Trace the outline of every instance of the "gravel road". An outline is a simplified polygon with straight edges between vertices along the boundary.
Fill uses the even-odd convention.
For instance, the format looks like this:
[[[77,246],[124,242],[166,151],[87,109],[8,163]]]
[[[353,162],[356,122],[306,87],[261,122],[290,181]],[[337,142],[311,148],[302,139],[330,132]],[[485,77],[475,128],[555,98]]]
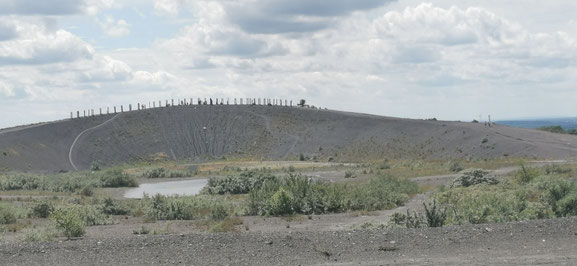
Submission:
[[[154,236],[132,236],[113,238],[93,238],[47,243],[14,243],[0,245],[0,264],[5,265],[142,265],[165,264],[204,265],[385,265],[390,264],[413,265],[526,265],[530,264],[573,265],[577,262],[577,218],[567,218],[498,224],[467,225],[443,228],[399,229],[382,229],[351,231],[295,232],[255,233],[251,232],[237,233],[197,234]]]

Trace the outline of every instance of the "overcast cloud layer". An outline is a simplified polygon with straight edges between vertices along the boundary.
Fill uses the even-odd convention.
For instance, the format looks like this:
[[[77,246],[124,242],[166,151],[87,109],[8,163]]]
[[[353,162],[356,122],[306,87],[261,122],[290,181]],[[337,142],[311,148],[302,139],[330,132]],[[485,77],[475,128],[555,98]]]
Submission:
[[[71,111],[175,98],[208,97],[274,97],[296,100],[303,98],[312,104],[326,108],[401,117],[468,121],[489,115],[496,119],[524,117],[577,116],[574,106],[577,101],[577,21],[572,19],[577,12],[577,2],[556,0],[546,1],[511,0],[459,1],[439,0],[433,4],[410,0],[344,0],[322,1],[300,0],[126,0],[122,1],[102,0],[2,0],[0,7],[0,127],[67,118]]]

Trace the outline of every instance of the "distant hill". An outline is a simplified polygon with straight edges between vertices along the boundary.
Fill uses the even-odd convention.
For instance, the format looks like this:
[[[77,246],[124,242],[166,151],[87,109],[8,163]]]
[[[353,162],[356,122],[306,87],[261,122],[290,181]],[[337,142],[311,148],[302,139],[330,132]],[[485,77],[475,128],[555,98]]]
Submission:
[[[203,161],[229,159],[266,160],[297,160],[302,153],[308,160],[347,162],[361,162],[388,159],[454,159],[519,157],[534,158],[560,158],[577,157],[577,136],[566,135],[498,125],[487,127],[482,123],[470,123],[405,119],[309,108],[274,106],[224,105],[186,105],[127,112],[116,115],[108,115],[68,120],[0,130],[0,170],[67,171],[78,169],[88,169],[93,161],[99,161],[106,165],[137,161],[172,160],[184,160]]]
[[[528,128],[535,129],[541,127],[560,126],[566,130],[577,129],[577,116],[572,118],[561,118],[539,119],[517,120],[509,120],[497,121],[496,123],[509,126],[523,128]]]

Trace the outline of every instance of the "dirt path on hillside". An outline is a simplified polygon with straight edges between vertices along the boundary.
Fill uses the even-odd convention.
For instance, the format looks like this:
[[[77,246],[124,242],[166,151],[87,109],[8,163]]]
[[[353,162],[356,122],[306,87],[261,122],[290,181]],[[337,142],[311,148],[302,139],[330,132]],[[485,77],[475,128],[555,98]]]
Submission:
[[[68,156],[70,164],[71,164],[74,170],[79,170],[76,166],[73,161],[73,151],[76,144],[81,137],[86,133],[90,131],[101,127],[104,126],[112,121],[118,117],[122,113],[118,113],[108,120],[107,120],[100,124],[93,127],[87,129],[79,133],[76,137],[72,143],[70,147]]]
[[[300,138],[299,136],[287,133],[280,133],[274,132],[271,128],[271,119],[270,117],[265,115],[259,114],[250,111],[247,113],[250,113],[256,116],[261,117],[264,121],[266,130],[273,136],[278,137],[286,136],[292,139],[292,143],[289,147],[284,153],[281,157],[281,158],[285,158],[293,151],[296,146],[297,142],[301,139]]]

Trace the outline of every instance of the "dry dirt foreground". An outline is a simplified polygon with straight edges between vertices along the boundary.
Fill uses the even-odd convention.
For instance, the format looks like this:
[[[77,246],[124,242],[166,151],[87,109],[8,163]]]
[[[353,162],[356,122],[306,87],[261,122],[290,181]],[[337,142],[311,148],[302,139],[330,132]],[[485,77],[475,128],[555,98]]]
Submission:
[[[14,243],[0,246],[0,265],[141,265],[164,264],[203,265],[386,265],[390,264],[409,265],[525,265],[536,264],[559,265],[575,265],[577,261],[577,218],[568,218],[499,224],[468,225],[444,228],[402,229],[378,229],[373,230],[321,232],[232,233],[175,235],[161,236],[136,236],[96,239],[86,239],[48,243]]]

